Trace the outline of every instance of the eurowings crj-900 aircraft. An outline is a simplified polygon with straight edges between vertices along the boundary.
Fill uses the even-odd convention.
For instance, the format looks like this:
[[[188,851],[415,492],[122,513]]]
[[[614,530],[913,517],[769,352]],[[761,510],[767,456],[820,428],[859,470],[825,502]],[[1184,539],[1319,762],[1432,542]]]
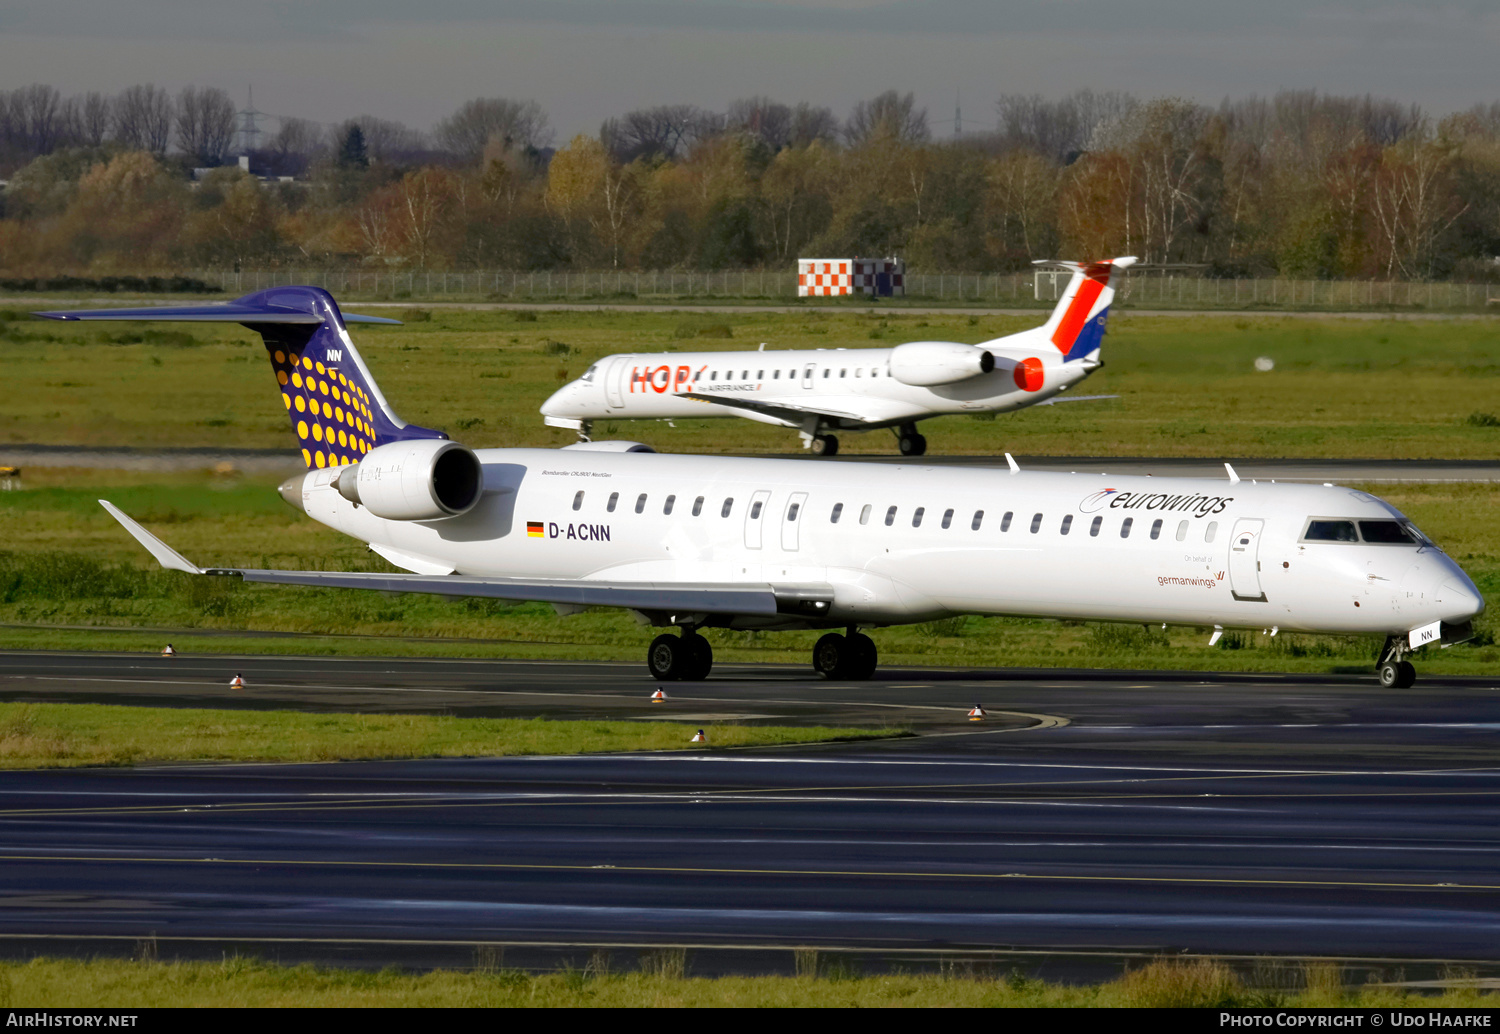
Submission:
[[[1073,276],[1046,324],[977,345],[935,341],[910,342],[890,348],[609,355],[591,366],[579,379],[561,387],[540,407],[546,425],[575,429],[587,442],[594,420],[741,417],[798,430],[805,446],[820,455],[835,455],[839,439],[830,431],[896,430],[901,455],[923,456],[927,442],[915,427],[918,420],[950,414],[1004,412],[1040,404],[1076,400],[1057,396],[1102,366],[1099,353],[1112,296],[1111,276],[1136,262],[1132,256],[1090,264],[1046,263],[1072,269]]]
[[[311,518],[363,541],[406,574],[204,568],[187,560],[108,502],[101,503],[168,569],[248,581],[547,602],[562,612],[593,606],[626,607],[651,626],[680,628],[651,642],[647,664],[656,679],[703,679],[713,663],[703,628],[828,630],[812,650],[815,670],[831,678],[867,679],[876,668],[876,646],[864,629],[971,614],[1173,624],[1233,628],[1385,636],[1376,667],[1383,684],[1406,687],[1416,675],[1408,656],[1419,647],[1464,641],[1485,604],[1466,573],[1391,505],[1366,493],[1342,488],[1223,480],[1082,475],[920,465],[811,464],[793,459],[663,455],[631,442],[590,442],[554,449],[470,449],[395,415],[348,334],[348,323],[395,321],[345,315],[321,288],[286,286],[218,305],[38,314],[68,320],[173,320],[238,322],[262,335],[278,389],[308,469],[280,486],[285,500]]]

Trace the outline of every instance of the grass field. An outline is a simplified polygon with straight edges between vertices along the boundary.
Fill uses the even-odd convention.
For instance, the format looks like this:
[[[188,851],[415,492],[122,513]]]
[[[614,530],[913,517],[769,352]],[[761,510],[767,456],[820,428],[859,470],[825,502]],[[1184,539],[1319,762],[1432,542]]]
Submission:
[[[1494,458],[1500,451],[1500,342],[1494,320],[1416,321],[1263,317],[1150,317],[1116,314],[1104,347],[1106,366],[1078,391],[1121,396],[1116,400],[1039,408],[997,418],[944,417],[923,425],[934,452],[1074,455],[1107,452],[1117,455]],[[566,444],[572,433],[543,427],[537,408],[558,385],[610,352],[714,349],[859,348],[927,338],[979,342],[1037,324],[1038,317],[914,316],[816,312],[796,313],[507,312],[418,309],[405,327],[357,327],[356,338],[384,392],[406,419],[441,428],[473,447]],[[34,321],[18,310],[0,310],[0,359],[6,372],[6,404],[0,408],[0,442],[156,446],[292,448],[293,441],[259,337],[237,326],[62,324]],[[630,437],[673,451],[792,451],[796,435],[742,419],[682,421],[675,430],[654,422],[618,422],[599,427],[597,436]],[[893,453],[890,434],[843,435],[846,451]],[[1275,371],[1258,374],[1252,364],[1261,355],[1276,360]]]
[[[557,721],[415,715],[317,714],[282,711],[126,707],[91,704],[9,704],[0,704],[0,769],[146,764],[166,762],[282,761],[291,762],[437,757],[484,757],[717,748],[880,738],[900,735],[900,730],[718,725],[706,727],[707,747],[688,743],[696,728],[681,723],[638,721]]]
[[[1266,961],[1247,979],[1214,959],[1157,960],[1101,985],[1071,986],[1030,978],[1018,972],[990,976],[959,964],[939,974],[860,975],[857,958],[797,951],[798,976],[692,978],[690,952],[666,949],[618,956],[598,951],[581,967],[542,975],[502,969],[503,951],[478,947],[473,971],[379,972],[284,966],[232,955],[217,963],[152,961],[154,940],[138,944],[139,961],[35,959],[21,964],[0,964],[0,1008],[303,1007],[1062,1007],[1493,1008],[1494,997],[1457,973],[1451,979],[1456,986],[1426,993],[1382,985],[1346,986],[1347,975],[1336,965]]]

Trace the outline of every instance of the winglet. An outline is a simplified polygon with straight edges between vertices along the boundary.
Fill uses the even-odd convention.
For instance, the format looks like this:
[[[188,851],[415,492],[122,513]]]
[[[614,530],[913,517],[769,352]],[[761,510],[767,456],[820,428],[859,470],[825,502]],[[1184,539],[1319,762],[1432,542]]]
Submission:
[[[1007,452],[1004,454],[1008,464],[1011,473],[1014,474],[1020,472],[1020,467],[1011,454]]]
[[[1231,465],[1227,461],[1224,464],[1230,483],[1237,483],[1241,480]]]
[[[194,565],[108,501],[100,499],[98,501],[135,539],[148,550],[163,567],[193,574],[204,574],[205,570]]]

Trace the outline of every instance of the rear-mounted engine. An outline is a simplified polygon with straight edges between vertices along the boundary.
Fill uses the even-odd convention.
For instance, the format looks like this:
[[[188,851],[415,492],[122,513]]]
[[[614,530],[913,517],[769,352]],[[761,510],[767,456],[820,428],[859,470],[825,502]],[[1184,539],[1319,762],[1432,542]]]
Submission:
[[[898,381],[911,386],[934,386],[954,383],[992,372],[996,366],[993,353],[977,346],[946,342],[914,342],[897,346],[892,351],[890,361],[890,375]]]
[[[394,442],[373,449],[358,462],[342,470],[332,484],[346,500],[365,507],[374,516],[392,520],[432,520],[462,515],[474,507],[483,492],[482,464],[471,450],[448,440],[422,439],[404,442]]]

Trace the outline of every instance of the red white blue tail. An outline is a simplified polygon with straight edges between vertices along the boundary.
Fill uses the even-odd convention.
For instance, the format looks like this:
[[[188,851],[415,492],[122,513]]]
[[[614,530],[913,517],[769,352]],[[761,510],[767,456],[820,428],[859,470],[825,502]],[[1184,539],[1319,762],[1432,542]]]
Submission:
[[[343,314],[329,292],[310,286],[286,286],[248,295],[227,303],[178,307],[40,312],[37,316],[70,321],[116,320],[239,323],[261,334],[304,461],[310,469],[354,463],[371,449],[394,441],[448,438],[442,432],[405,423],[390,407],[348,334],[346,323],[399,324],[393,319]]]
[[[1105,327],[1108,310],[1114,296],[1116,278],[1124,269],[1137,262],[1136,257],[1121,257],[1087,264],[1068,262],[1049,262],[1036,264],[1058,266],[1072,270],[1073,274],[1047,323],[1041,328],[1042,334],[1061,354],[1065,362],[1086,358],[1100,348]]]

